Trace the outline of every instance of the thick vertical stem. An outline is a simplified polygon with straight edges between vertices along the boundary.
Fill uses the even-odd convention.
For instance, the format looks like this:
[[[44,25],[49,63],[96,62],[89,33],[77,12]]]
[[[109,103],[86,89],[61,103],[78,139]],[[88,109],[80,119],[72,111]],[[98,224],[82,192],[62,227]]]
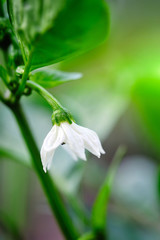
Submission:
[[[30,128],[19,103],[17,103],[17,104],[11,107],[12,111],[13,112],[18,124],[22,134],[27,147],[29,151],[32,158],[32,162],[36,172],[39,178],[49,202],[52,210],[56,218],[58,223],[66,238],[66,239],[70,240],[74,240],[78,238],[78,234],[67,211],[66,210],[62,200],[58,191],[51,178],[48,173],[44,173],[41,163],[41,161],[39,151],[31,132]]]

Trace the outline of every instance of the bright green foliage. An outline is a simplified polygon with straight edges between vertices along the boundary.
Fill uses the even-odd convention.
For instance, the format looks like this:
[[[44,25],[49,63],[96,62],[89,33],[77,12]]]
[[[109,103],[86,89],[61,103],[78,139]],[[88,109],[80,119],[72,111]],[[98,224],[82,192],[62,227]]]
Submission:
[[[159,145],[160,141],[160,130],[159,132],[160,124],[160,83],[159,78],[153,78],[148,77],[138,80],[135,84],[135,85],[133,89],[133,102],[135,105],[142,122],[144,128],[148,136],[148,140],[153,144],[152,148],[153,147],[159,155],[160,149]]]
[[[32,69],[58,62],[80,54],[94,47],[98,44],[103,41],[108,30],[108,14],[105,2],[102,0],[83,0],[79,1],[73,0],[53,0],[55,1],[49,0],[44,1],[42,0],[28,0],[24,1],[18,0],[8,0],[9,12],[11,21],[16,35],[20,44],[25,62],[32,56],[31,66],[32,64]]]
[[[32,73],[31,72],[30,79],[31,80],[35,82],[46,88],[51,88],[59,85],[72,80],[76,80],[82,77],[82,74],[80,73],[69,73],[56,70],[50,69],[42,69],[44,70],[39,70]]]

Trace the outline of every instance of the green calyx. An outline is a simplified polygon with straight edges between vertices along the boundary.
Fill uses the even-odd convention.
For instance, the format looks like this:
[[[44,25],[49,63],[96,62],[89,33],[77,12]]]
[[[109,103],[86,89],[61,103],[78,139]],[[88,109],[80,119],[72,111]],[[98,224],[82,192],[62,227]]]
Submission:
[[[67,123],[72,124],[73,118],[70,113],[66,110],[62,109],[57,109],[59,110],[54,111],[52,115],[52,122],[53,126],[55,124],[59,126],[61,126],[59,125],[63,122],[69,122]]]

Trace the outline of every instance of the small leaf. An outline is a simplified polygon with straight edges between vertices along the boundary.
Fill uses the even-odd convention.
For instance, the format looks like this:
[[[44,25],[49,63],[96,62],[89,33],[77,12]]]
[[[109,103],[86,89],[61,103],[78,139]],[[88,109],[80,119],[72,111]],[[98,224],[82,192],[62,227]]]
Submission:
[[[108,31],[109,19],[106,4],[104,0],[83,0],[79,1],[73,0],[53,0],[40,1],[34,0],[27,0],[23,1],[19,0],[8,0],[9,14],[14,31],[20,44],[25,63],[30,60],[32,70],[40,67],[59,62],[68,58],[76,56],[95,47],[95,46],[103,41]]]
[[[97,236],[103,236],[102,239],[104,238],[105,234],[106,216],[107,215],[106,211],[108,204],[111,190],[115,175],[117,171],[119,165],[126,151],[125,147],[121,147],[123,146],[119,147],[110,166],[105,180],[99,192],[94,204],[92,212],[92,222],[93,228]]]
[[[80,73],[69,73],[56,70],[50,69],[45,69],[43,70],[39,70],[32,72],[30,76],[30,80],[31,80],[46,88],[52,88],[59,85],[72,80],[76,80],[82,77],[82,74]]]

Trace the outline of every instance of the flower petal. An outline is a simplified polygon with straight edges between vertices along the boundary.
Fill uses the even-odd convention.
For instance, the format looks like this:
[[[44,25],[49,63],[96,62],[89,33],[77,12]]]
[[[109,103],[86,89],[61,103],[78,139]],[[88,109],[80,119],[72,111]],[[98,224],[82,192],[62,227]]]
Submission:
[[[56,148],[64,142],[65,136],[61,127],[54,125],[51,130],[47,135],[43,142],[40,154],[41,154],[41,159],[44,171],[46,172],[50,167],[54,153]]]
[[[47,169],[48,171],[51,165],[52,161],[55,151],[55,149],[53,149],[49,151],[43,151],[42,149],[41,153],[41,157],[43,166],[43,169],[46,173]]]
[[[84,142],[85,148],[93,154],[97,156],[98,157],[100,157],[100,155],[105,153],[105,152],[102,147],[101,143],[98,136],[94,131],[84,127],[78,125],[73,122],[72,124],[72,128],[80,134],[81,134],[82,137]]]
[[[61,124],[61,126],[63,130],[66,137],[66,142],[65,142],[69,147],[70,149],[73,153],[74,154],[78,157],[84,160],[86,160],[85,150],[83,140],[81,137],[81,135],[77,133],[77,132],[73,130],[71,126],[73,125],[66,122],[65,122]]]

